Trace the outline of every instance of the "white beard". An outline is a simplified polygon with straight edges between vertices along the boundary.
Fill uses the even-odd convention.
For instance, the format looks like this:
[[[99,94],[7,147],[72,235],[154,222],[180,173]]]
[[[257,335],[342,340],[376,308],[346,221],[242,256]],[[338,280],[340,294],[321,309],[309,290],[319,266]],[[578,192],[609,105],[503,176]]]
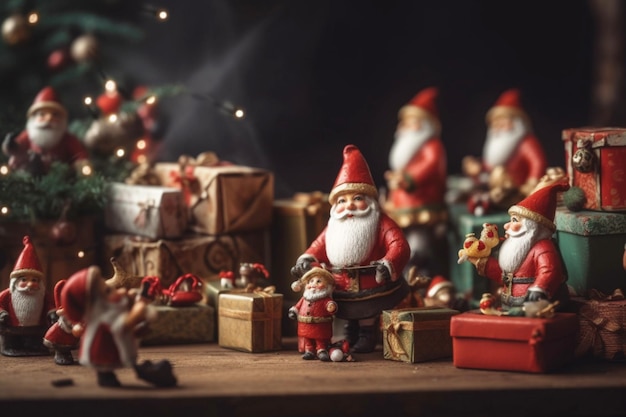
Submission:
[[[513,118],[513,126],[511,130],[507,131],[502,131],[494,132],[492,129],[488,129],[486,141],[483,148],[483,160],[487,167],[491,168],[506,164],[521,140],[526,135],[527,130],[523,120],[519,117]]]
[[[18,289],[12,286],[11,293],[11,298],[14,311],[20,326],[35,326],[39,325],[44,305],[44,301],[45,291],[41,288],[36,291],[26,291]]]
[[[408,163],[421,148],[426,141],[433,137],[434,133],[434,128],[432,123],[427,119],[422,119],[420,130],[397,130],[395,133],[395,139],[389,154],[389,165],[392,170],[397,171],[404,169]]]
[[[552,233],[549,229],[529,219],[521,217],[521,221],[523,225],[519,232],[510,235],[504,240],[500,246],[498,258],[499,264],[503,271],[509,273],[514,273],[518,270],[522,263],[526,258],[530,249],[540,240],[551,237]]]
[[[26,130],[27,129],[28,136],[31,142],[43,150],[49,150],[55,147],[60,142],[64,135],[67,127],[66,122],[52,123],[47,124],[38,122],[33,116],[27,120]]]
[[[329,260],[333,266],[340,267],[355,265],[359,265],[366,260],[374,246],[377,242],[380,212],[376,200],[372,199],[368,197],[369,205],[365,211],[350,212],[355,216],[351,217],[345,217],[348,211],[343,211],[339,217],[335,212],[335,206],[332,207],[325,238],[326,244],[326,252]]]
[[[327,288],[321,289],[312,288],[304,290],[303,294],[303,298],[307,301],[311,302],[319,300],[331,296],[333,288],[332,286],[328,286]]]

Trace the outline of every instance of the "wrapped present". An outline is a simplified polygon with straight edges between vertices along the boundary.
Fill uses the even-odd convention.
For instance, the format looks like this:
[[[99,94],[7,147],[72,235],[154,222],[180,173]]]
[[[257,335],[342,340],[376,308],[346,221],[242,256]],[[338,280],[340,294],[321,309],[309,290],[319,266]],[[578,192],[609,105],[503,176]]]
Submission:
[[[563,130],[562,137],[565,147],[565,157],[567,173],[570,179],[570,184],[583,189],[586,199],[583,207],[588,210],[613,211],[626,211],[626,128],[603,127],[603,128],[589,127],[573,128]]]
[[[249,292],[220,294],[217,313],[218,317],[218,343],[222,347],[253,353],[280,350],[282,346],[281,326],[283,310],[283,295],[262,289]]]
[[[383,332],[383,351],[385,359],[414,363],[444,358],[452,356],[452,340],[450,334],[450,318],[460,312],[446,308],[406,308],[404,309],[384,310],[382,314]]]
[[[211,306],[202,303],[198,303],[192,306],[185,307],[153,306],[156,313],[156,318],[150,322],[147,334],[141,337],[141,345],[160,345],[183,344],[215,342],[215,309]]]
[[[607,293],[623,285],[624,275],[622,261],[626,239],[626,213],[587,211],[573,212],[564,207],[558,207],[555,214],[556,234],[556,239],[566,270],[568,278],[568,284],[576,294],[583,295],[587,290],[594,289]]]
[[[34,224],[18,223],[0,223],[0,281],[3,288],[9,288],[10,274],[24,247],[23,242],[23,236],[29,235],[37,253],[43,273],[46,278],[46,289],[52,293],[54,286],[59,280],[67,278],[79,270],[97,263],[97,254],[100,249],[96,234],[95,219],[90,216],[69,220],[72,224],[76,233],[71,242],[56,242],[53,238],[53,229],[57,226],[57,221],[38,221]]]
[[[187,228],[188,223],[187,212],[181,191],[177,188],[145,185],[132,185],[121,183],[111,183],[109,189],[109,200],[105,208],[105,224],[108,229],[113,231],[138,235],[154,239],[163,238],[171,239],[181,237]]]
[[[574,359],[579,323],[577,315],[573,313],[556,313],[552,318],[539,318],[486,315],[472,311],[459,314],[451,318],[450,329],[453,345],[453,365],[459,368],[465,368],[536,373],[546,373],[562,367]]]
[[[155,164],[154,171],[164,185],[181,188],[189,213],[190,229],[197,233],[216,234],[249,231],[269,227],[272,219],[272,204],[274,197],[274,175],[267,170],[230,164],[222,165],[213,163],[209,166],[188,162],[194,158],[181,158],[178,163],[161,162]]]
[[[626,362],[626,302],[623,292],[617,289],[608,295],[594,289],[586,293],[586,297],[573,297],[572,302],[580,321],[580,328],[576,353],[578,357],[590,356],[594,358],[617,362]]]
[[[223,270],[233,270],[242,262],[256,262],[265,263],[269,252],[267,230],[259,230],[251,232],[232,234],[213,235],[193,234],[187,233],[178,239],[172,240],[165,239],[153,240],[137,239],[134,235],[120,234],[111,234],[104,237],[104,248],[101,262],[105,273],[111,275],[109,259],[113,256],[122,268],[129,274],[136,276],[143,276],[154,275],[160,277],[163,287],[171,285],[178,277],[186,273],[193,273],[204,281],[218,280],[219,272]]]
[[[297,259],[323,230],[326,226],[330,215],[330,204],[328,200],[328,195],[320,192],[298,193],[291,198],[275,200],[273,204],[273,217],[271,229],[272,264],[272,283],[277,286],[277,291],[286,294],[294,294],[290,286],[294,279],[290,272],[291,268]],[[297,294],[290,298],[297,300],[299,296]]]

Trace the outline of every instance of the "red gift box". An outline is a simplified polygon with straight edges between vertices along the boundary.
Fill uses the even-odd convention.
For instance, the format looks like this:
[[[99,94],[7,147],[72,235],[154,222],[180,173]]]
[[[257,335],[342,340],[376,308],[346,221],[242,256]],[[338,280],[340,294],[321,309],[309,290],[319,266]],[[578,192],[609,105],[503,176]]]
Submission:
[[[565,147],[565,158],[568,175],[570,179],[570,185],[579,187],[583,190],[586,198],[584,208],[590,210],[613,211],[621,211],[626,210],[626,128],[598,128],[588,127],[586,128],[575,128],[563,130],[562,137]]]
[[[557,313],[551,318],[538,318],[485,315],[474,312],[466,312],[451,317],[450,332],[453,342],[453,365],[460,368],[540,373],[549,372],[562,366],[574,359],[579,323],[577,315],[573,313]]]

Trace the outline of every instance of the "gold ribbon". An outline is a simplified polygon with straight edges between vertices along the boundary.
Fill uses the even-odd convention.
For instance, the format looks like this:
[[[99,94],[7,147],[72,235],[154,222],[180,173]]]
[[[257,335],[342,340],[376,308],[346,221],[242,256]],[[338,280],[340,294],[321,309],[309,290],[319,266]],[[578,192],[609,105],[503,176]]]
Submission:
[[[140,209],[139,212],[134,220],[134,224],[141,229],[145,228],[149,218],[150,214],[150,209],[157,207],[154,199],[150,199],[146,201],[137,203]]]
[[[401,336],[401,332],[413,332],[427,330],[436,330],[444,328],[449,324],[449,319],[432,320],[413,322],[415,321],[399,321],[399,311],[395,310],[391,312],[389,325],[386,326],[386,340],[392,357],[396,359],[403,355],[408,357],[407,349],[403,345]],[[417,343],[413,338],[413,344]]]

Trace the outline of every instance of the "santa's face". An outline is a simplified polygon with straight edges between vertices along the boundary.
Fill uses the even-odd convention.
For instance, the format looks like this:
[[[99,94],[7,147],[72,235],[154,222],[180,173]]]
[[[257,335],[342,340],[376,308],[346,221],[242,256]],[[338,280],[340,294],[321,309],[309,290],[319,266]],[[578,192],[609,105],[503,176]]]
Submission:
[[[45,287],[42,284],[41,277],[26,274],[12,279],[11,287],[11,300],[16,317],[21,326],[34,326],[39,324],[44,304]]]
[[[321,277],[317,276],[313,276],[307,281],[303,295],[304,299],[308,301],[315,301],[323,298],[328,297],[332,294],[333,286],[328,284],[326,280]]]
[[[537,241],[547,238],[551,236],[551,231],[547,228],[532,220],[516,215],[512,215],[510,221],[504,225],[505,235],[505,239],[502,243],[499,250],[499,263],[502,270],[508,273],[512,273],[516,272],[526,258],[529,251]]]
[[[419,151],[423,144],[434,135],[435,130],[433,124],[428,118],[411,116],[402,118],[399,123],[395,133],[395,138],[389,156],[389,164],[392,170],[397,171],[403,169],[417,151]]]
[[[527,129],[525,124],[521,117],[515,116],[497,116],[490,123],[485,144],[483,148],[483,159],[486,165],[491,168],[505,164],[512,155],[521,140],[527,134]]]
[[[358,193],[347,193],[339,196],[336,202],[331,209],[329,222],[326,231],[326,251],[330,262],[336,266],[358,265],[366,260],[369,254],[376,243],[377,233],[380,211],[377,201],[371,197]]]
[[[67,129],[67,120],[64,114],[56,109],[44,108],[35,111],[28,119],[26,128],[29,138],[35,145],[44,150],[49,150],[58,144],[61,140]]]

